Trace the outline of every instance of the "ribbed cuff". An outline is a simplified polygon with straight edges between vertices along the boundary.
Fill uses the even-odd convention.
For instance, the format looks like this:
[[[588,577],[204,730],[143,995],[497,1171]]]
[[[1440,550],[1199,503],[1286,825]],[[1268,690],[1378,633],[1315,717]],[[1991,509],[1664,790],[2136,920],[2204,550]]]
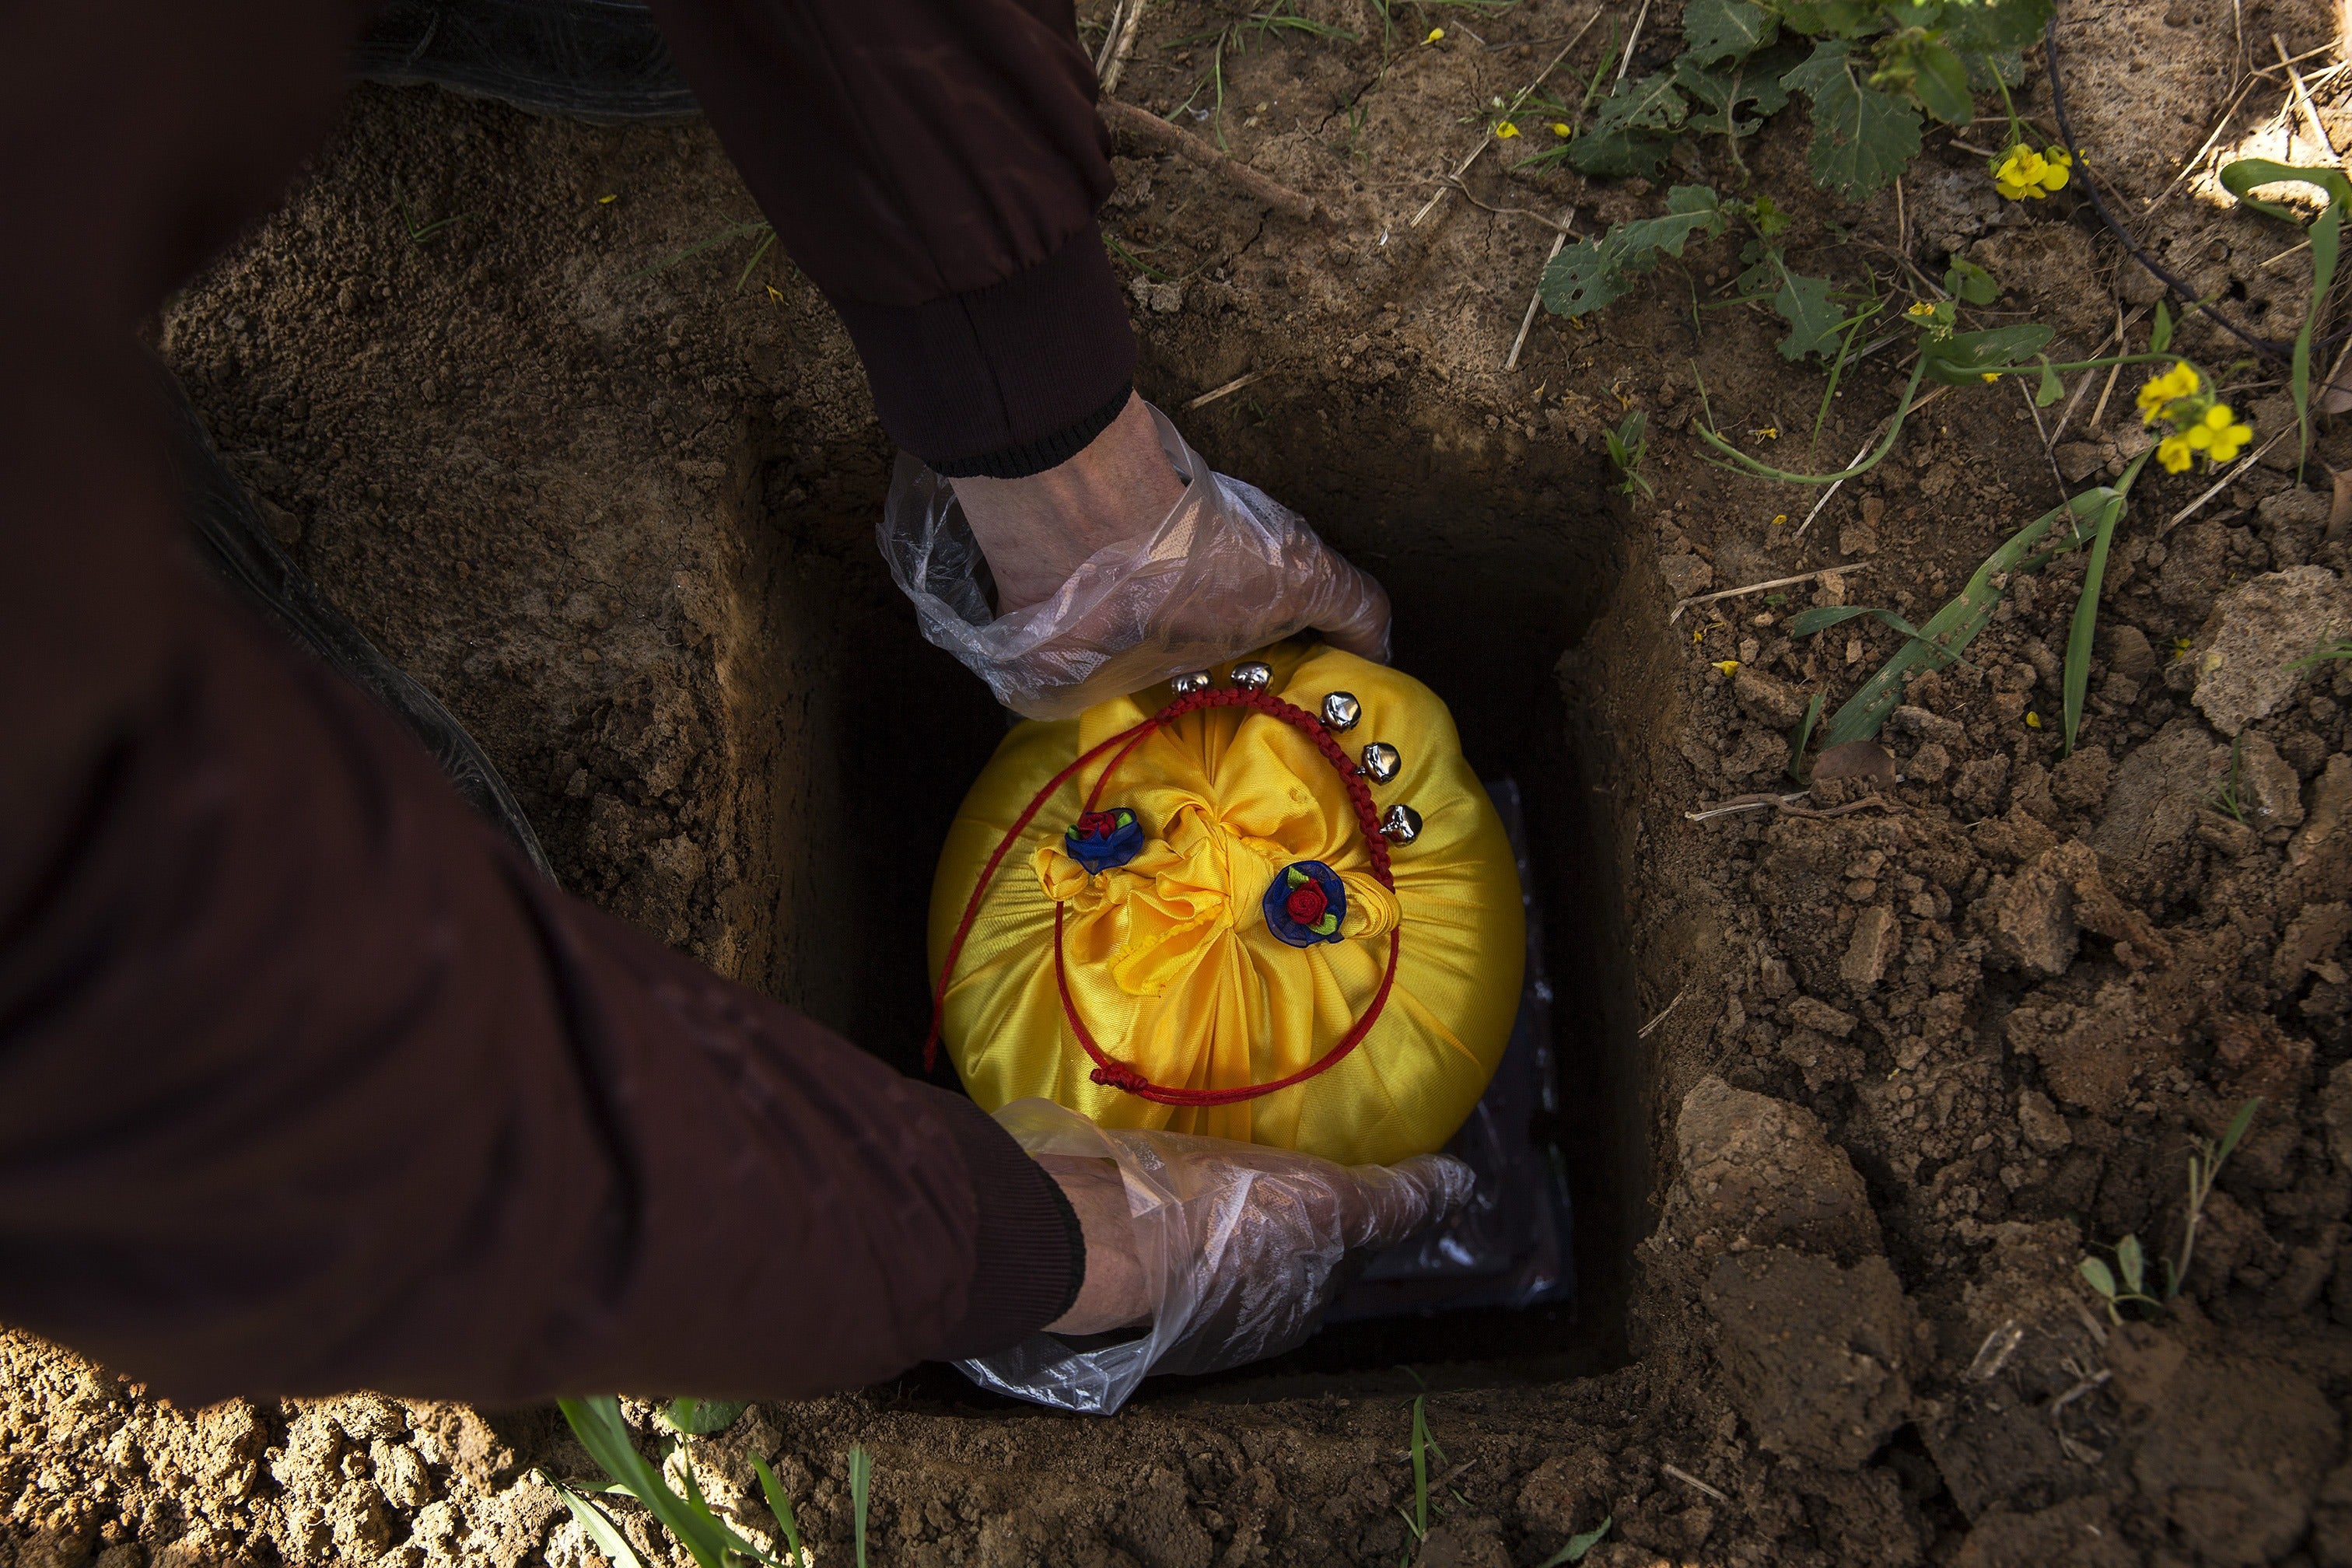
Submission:
[[[950,1332],[943,1360],[979,1356],[1009,1349],[1062,1316],[1076,1300],[1085,1274],[1085,1246],[1079,1220],[1059,1185],[1010,1135],[971,1102],[957,1099],[946,1120],[971,1177],[979,1205],[977,1253],[963,1320]]]
[[[943,475],[1024,478],[1067,461],[1116,417],[1131,386],[1139,357],[1125,302],[1097,233],[1089,226],[1038,265],[994,285],[903,310],[835,299],[834,302],[866,366],[880,420],[894,441]]]

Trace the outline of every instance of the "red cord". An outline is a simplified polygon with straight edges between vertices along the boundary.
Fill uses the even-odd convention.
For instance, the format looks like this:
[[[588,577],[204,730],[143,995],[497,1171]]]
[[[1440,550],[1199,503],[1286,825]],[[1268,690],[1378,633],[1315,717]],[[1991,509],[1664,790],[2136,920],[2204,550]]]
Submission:
[[[1280,720],[1305,732],[1341,776],[1366,841],[1375,879],[1391,893],[1394,889],[1389,847],[1381,833],[1370,789],[1321,721],[1297,706],[1258,691],[1236,689],[1200,692],[1175,700],[1154,715],[1090,749],[1041,788],[1001,839],[983,869],[949,947],[935,990],[933,1010],[923,1058],[927,1073],[935,1064],[949,981],[976,919],[982,897],[1009,849],[1051,795],[1079,770],[1113,746],[1121,746],[1088,793],[1086,810],[1095,811],[1111,773],[1145,737],[1186,714],[1208,709],[1246,707]],[[1377,994],[1368,1009],[1329,1051],[1300,1070],[1274,1082],[1217,1089],[1188,1089],[1158,1085],[1104,1053],[1080,1018],[1068,987],[1062,944],[1063,909],[1056,905],[1055,933],[1055,976],[1065,1015],[1078,1042],[1096,1064],[1091,1079],[1159,1103],[1181,1106],[1213,1106],[1241,1102],[1296,1086],[1338,1064],[1363,1040],[1383,1010],[1396,975],[1402,927],[1391,927],[1389,958]]]

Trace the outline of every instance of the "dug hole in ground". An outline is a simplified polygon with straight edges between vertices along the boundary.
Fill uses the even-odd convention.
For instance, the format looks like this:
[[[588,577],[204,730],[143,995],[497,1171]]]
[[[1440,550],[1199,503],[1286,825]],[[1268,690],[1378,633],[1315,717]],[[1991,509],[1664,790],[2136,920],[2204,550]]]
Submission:
[[[2137,381],[2037,411],[2020,379],[1954,390],[1907,425],[1888,461],[1831,498],[1706,463],[1702,422],[1789,468],[1836,468],[1895,407],[1902,348],[1849,364],[1814,440],[1823,368],[1784,360],[1779,318],[1732,300],[1741,238],[1698,241],[1609,309],[1569,323],[1541,311],[1505,370],[1562,213],[1581,236],[1661,210],[1664,189],[1481,157],[1482,105],[1519,91],[1593,13],[1586,0],[1415,10],[1320,0],[1290,9],[1351,39],[1175,0],[1149,11],[1118,96],[1166,114],[1215,72],[1231,153],[1321,205],[1319,222],[1271,215],[1224,173],[1122,137],[1105,232],[1135,297],[1144,389],[1213,462],[1294,505],[1395,595],[1398,661],[1451,702],[1474,763],[1522,785],[1547,922],[1580,1287],[1577,1310],[1349,1325],[1268,1366],[1148,1390],[1115,1419],[1065,1418],[990,1399],[938,1368],[857,1395],[753,1409],[685,1451],[708,1494],[765,1541],[752,1453],[780,1475],[820,1563],[851,1561],[850,1447],[873,1454],[868,1552],[876,1564],[1538,1564],[1608,1521],[1590,1563],[2352,1563],[2352,834],[2351,663],[2284,671],[2347,619],[2344,513],[2327,482],[2352,443],[2326,416],[2299,479],[2292,434],[2175,525],[2212,479],[2146,471],[2116,536],[2075,754],[2054,722],[2081,553],[2015,577],[1963,663],[1914,676],[1882,738],[1899,779],[1816,781],[1809,796],[1692,820],[1738,795],[1777,796],[1811,691],[1837,705],[1906,641],[1878,618],[1792,638],[1791,613],[1845,601],[1924,622],[2012,531],[2137,452]],[[920,930],[933,846],[1003,724],[979,684],[919,639],[871,543],[890,462],[847,340],[808,284],[753,232],[654,269],[757,214],[702,126],[588,127],[425,89],[367,89],[286,206],[163,312],[153,338],[285,545],[329,594],[485,742],[574,891],[913,1068],[925,1015]],[[184,1412],[26,1334],[0,1334],[0,1568],[352,1563],[590,1564],[599,1557],[541,1478],[595,1475],[554,1411],[480,1411],[372,1396]],[[2275,157],[2303,93],[2336,146],[2352,146],[2337,14],[2310,0],[2063,5],[2069,101],[2088,171],[2154,257],[2268,334],[2292,336],[2313,280],[2294,231],[2181,174],[2205,139]],[[1905,279],[1970,258],[2003,287],[1980,317],[2054,326],[2053,359],[2094,356],[2121,317],[2143,346],[2157,290],[2078,197],[2001,202],[1977,152],[1934,127],[1901,189],[1852,207],[1813,188],[1801,106],[1744,143],[1692,141],[1667,178],[1774,197],[1812,271]],[[2220,1173],[2179,1300],[2110,1315],[2077,1268],[2128,1236],[2177,1256],[2190,1157],[2255,1096],[2263,1104]],[[1675,58],[1681,5],[1606,7],[1553,79],[1570,100],[1643,10],[1637,75]],[[1622,496],[1602,432],[1644,410],[1648,493]],[[2235,371],[2263,440],[2294,424],[2280,371]],[[687,1560],[640,1510],[613,1512],[647,1563]],[[1411,1402],[1425,1386],[1427,1514],[1415,1515]],[[2214,366],[2246,355],[2193,320],[2179,342]],[[1785,589],[1680,606],[1707,592],[1829,571]],[[2035,50],[2018,108],[2047,115]]]

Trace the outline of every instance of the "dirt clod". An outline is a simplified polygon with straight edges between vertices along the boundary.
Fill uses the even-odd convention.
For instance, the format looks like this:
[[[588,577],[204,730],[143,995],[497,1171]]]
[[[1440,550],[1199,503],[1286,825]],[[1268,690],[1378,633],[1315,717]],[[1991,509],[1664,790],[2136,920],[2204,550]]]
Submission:
[[[1702,1299],[1722,1331],[1718,1350],[1740,1411],[1767,1447],[1832,1467],[1852,1468],[1864,1461],[1907,1415],[1911,1391],[1904,1370],[1912,1358],[1912,1322],[1900,1283],[1884,1258],[1869,1258],[1852,1268],[1780,1247],[1722,1257],[1707,1278]]]

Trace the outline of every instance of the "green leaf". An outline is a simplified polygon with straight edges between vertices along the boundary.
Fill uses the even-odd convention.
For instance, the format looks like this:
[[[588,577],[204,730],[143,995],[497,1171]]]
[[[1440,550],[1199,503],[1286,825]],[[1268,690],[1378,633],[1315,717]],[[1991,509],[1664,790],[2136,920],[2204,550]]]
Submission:
[[[1984,52],[1962,52],[1971,91],[1992,92],[2003,86],[2013,88],[2022,84],[2024,74],[2021,50],[2006,49]]]
[[[2156,303],[2148,352],[2152,354],[2160,354],[2168,348],[2174,327],[2174,321],[2166,301],[2160,298]]]
[[[1593,1530],[1573,1535],[1559,1551],[1540,1563],[1538,1568],[1562,1568],[1580,1563],[1590,1552],[1608,1532],[1613,1524],[1613,1513]]]
[[[560,1400],[559,1405],[576,1435],[595,1462],[656,1515],[702,1568],[727,1568],[730,1552],[758,1559],[763,1555],[751,1543],[715,1517],[709,1509],[674,1492],[654,1465],[639,1453],[614,1395]]]
[[[1845,38],[1861,37],[1876,28],[1882,15],[1872,0],[1780,0],[1776,7],[1784,25],[1810,36]]]
[[[1814,129],[1809,157],[1816,184],[1854,203],[1894,181],[1921,148],[1921,123],[1918,114],[1894,96],[1864,85],[1847,44],[1835,38],[1819,43],[1810,59],[1781,77],[1783,86],[1805,93],[1811,106]]]
[[[1617,224],[1597,239],[1580,240],[1553,258],[1543,274],[1539,290],[1547,310],[1570,319],[1601,309],[1630,289],[1632,275],[1654,270],[1661,255],[1680,257],[1694,234],[1712,237],[1722,233],[1726,214],[1709,187],[1677,185],[1668,192],[1668,211],[1660,216]]]
[[[1920,638],[1921,632],[1895,612],[1879,606],[1843,605],[1840,606],[1819,606],[1800,612],[1786,622],[1786,630],[1790,637],[1810,637],[1849,620],[1865,616],[1877,620],[1908,637]]]
[[[2145,1258],[2141,1244],[2136,1235],[2126,1235],[2116,1246],[2117,1261],[2126,1289],[2133,1294],[2144,1294],[2145,1274]]]
[[[2234,1116],[2216,1151],[2215,1168],[2235,1149],[2242,1139],[2263,1101],[2263,1097],[2256,1096],[2246,1102]]]
[[[2040,40],[2053,11],[2053,0],[1944,0],[1939,19],[1944,43],[1962,56],[2021,50]]]
[[[2054,336],[2053,328],[2036,323],[2019,324],[1927,341],[1923,345],[1927,378],[1949,384],[1964,384],[1978,380],[1985,371],[2012,365],[2039,353]]]
[[[1755,135],[1768,117],[1787,105],[1789,94],[1778,79],[1794,60],[1790,51],[1776,47],[1758,57],[1715,68],[1699,67],[1685,57],[1675,65],[1675,82],[1693,101],[1685,130],[1720,133],[1735,139]],[[1757,118],[1748,118],[1741,112],[1743,106],[1752,106]]]
[[[1601,178],[1655,177],[1662,173],[1675,143],[1673,136],[1636,132],[1587,130],[1568,145],[1568,162],[1580,173]]]
[[[2071,756],[2075,745],[2087,684],[2104,575],[2115,529],[2125,509],[2121,496],[2101,507],[2083,584],[2070,626],[2063,678],[2063,752]]]
[[[1940,43],[1930,41],[1919,46],[1911,55],[1917,70],[1912,85],[1923,107],[1938,121],[1953,125],[1966,125],[1973,117],[1973,103],[1966,68],[1958,56]]]
[[[725,1430],[738,1420],[747,1406],[743,1402],[736,1402],[680,1398],[674,1401],[662,1414],[662,1421],[672,1430],[684,1435],[703,1436]]]
[[[1761,6],[1746,0],[1690,0],[1681,19],[1685,46],[1683,58],[1701,66],[1748,57],[1775,41],[1780,23]]]
[[[1817,689],[1812,695],[1791,744],[1790,759],[1786,770],[1791,779],[1801,781],[1803,777],[1801,767],[1807,746],[1819,721],[1825,703],[1826,689]]]
[[[796,1515],[791,1501],[772,1470],[761,1457],[755,1453],[751,1458],[761,1482],[765,1500],[782,1533],[792,1568],[803,1568],[799,1561],[803,1549],[797,1529]]]
[[[2104,1260],[2095,1258],[2084,1258],[2078,1262],[2078,1270],[2095,1291],[2109,1301],[2113,1301],[2116,1295],[2116,1285],[2113,1273]]]
[[[608,1515],[590,1500],[542,1472],[542,1479],[555,1491],[591,1543],[614,1568],[646,1568],[641,1557]]]
[[[1675,89],[1672,72],[1664,71],[1622,84],[1598,107],[1594,130],[1604,133],[1612,131],[1673,132],[1682,126],[1688,109]]]
[[[1945,290],[1967,304],[1980,306],[1990,304],[1999,296],[2000,285],[1989,270],[1956,254],[1951,258],[1945,279]]]
[[[2064,394],[2064,386],[2044,357],[2033,398],[2036,408],[2046,408],[2056,403]]]
[[[2243,204],[2272,216],[2300,223],[2300,216],[2294,208],[2279,203],[2257,200],[2250,193],[2260,186],[2281,183],[2301,183],[2319,188],[2327,198],[2326,205],[2309,226],[2314,276],[2311,300],[2294,345],[2289,385],[2298,415],[2302,459],[2307,459],[2310,447],[2309,390],[2313,338],[2324,312],[2337,266],[2341,227],[2346,208],[2352,204],[2352,183],[2337,169],[2292,166],[2263,159],[2239,160],[2221,168],[2221,184]]]
[[[1779,267],[1781,283],[1772,300],[1775,309],[1791,329],[1778,347],[1783,358],[1795,362],[1810,354],[1827,353],[1838,345],[1845,321],[1842,311],[1829,300],[1830,280],[1790,273],[1783,264]]]
[[[854,1552],[856,1568],[867,1568],[867,1531],[871,1458],[862,1445],[854,1445],[849,1453],[849,1479],[853,1510]]]

